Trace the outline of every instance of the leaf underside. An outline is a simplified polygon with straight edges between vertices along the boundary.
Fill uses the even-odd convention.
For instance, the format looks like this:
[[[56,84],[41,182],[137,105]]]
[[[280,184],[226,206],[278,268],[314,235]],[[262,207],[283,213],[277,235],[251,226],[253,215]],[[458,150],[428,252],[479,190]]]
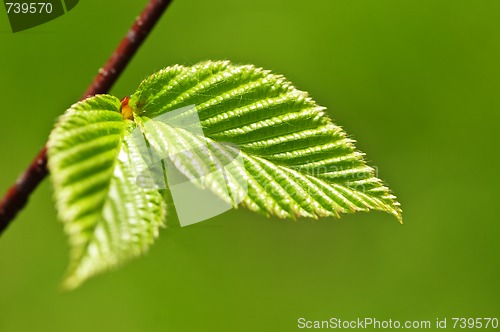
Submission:
[[[225,169],[224,181],[207,175],[200,185],[224,199],[219,193],[226,189],[233,193],[243,193],[242,205],[250,210],[283,218],[338,216],[342,213],[373,210],[389,212],[401,222],[401,210],[395,197],[363,160],[363,154],[355,149],[354,143],[305,92],[297,90],[284,77],[253,66],[237,66],[225,61],[201,63],[191,67],[175,66],[164,69],[144,80],[128,102],[134,116],[134,122],[123,118],[119,99],[106,95],[96,96],[74,105],[61,117],[49,139],[49,166],[54,184],[57,207],[71,245],[71,260],[66,286],[75,287],[90,276],[109,269],[146,251],[157,236],[159,228],[165,224],[166,206],[164,195],[156,188],[138,186],[136,181],[142,171],[150,166],[142,148],[138,146],[133,133],[138,131],[150,149],[161,155],[166,153],[171,163],[183,174],[194,182],[205,174],[201,171],[206,165]],[[175,124],[192,118],[194,112],[203,134]],[[188,111],[165,118],[182,107]],[[203,145],[206,149],[192,149]]]

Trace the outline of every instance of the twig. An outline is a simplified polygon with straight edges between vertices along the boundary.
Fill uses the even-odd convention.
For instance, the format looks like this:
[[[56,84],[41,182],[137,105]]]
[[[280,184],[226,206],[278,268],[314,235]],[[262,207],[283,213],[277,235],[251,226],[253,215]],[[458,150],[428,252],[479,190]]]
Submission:
[[[173,0],[150,0],[142,12],[104,66],[100,69],[98,74],[83,95],[82,99],[97,94],[107,93],[125,68],[171,2]],[[10,223],[10,222],[25,205],[30,195],[38,185],[48,174],[47,165],[47,150],[45,145],[29,166],[8,190],[0,202],[0,236]]]

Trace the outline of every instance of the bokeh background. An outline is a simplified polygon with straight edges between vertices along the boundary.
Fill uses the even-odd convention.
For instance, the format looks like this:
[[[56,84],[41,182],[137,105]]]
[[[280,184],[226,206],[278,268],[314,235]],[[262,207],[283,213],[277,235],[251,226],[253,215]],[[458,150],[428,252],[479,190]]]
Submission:
[[[500,317],[500,241],[499,198],[500,24],[500,2],[493,0],[322,0],[252,0],[176,0],[111,92],[120,98],[133,92],[142,79],[165,66],[178,63],[189,65],[205,59],[229,59],[237,63],[252,63],[283,74],[327,108],[336,123],[344,127],[399,198],[404,211],[404,226],[387,214],[371,212],[315,221],[284,221],[255,215],[243,210],[231,211],[202,223],[183,228],[165,229],[151,252],[116,271],[93,279],[73,292],[62,292],[59,287],[68,259],[68,247],[54,208],[50,183],[45,179],[26,207],[0,239],[0,331],[296,331],[298,318],[316,319],[369,317],[398,320],[432,320],[448,317]],[[3,8],[0,12],[0,94],[1,100],[0,159],[0,189],[3,193],[44,143],[56,117],[79,98],[147,1],[110,1],[84,0],[68,14],[35,29],[12,34]]]

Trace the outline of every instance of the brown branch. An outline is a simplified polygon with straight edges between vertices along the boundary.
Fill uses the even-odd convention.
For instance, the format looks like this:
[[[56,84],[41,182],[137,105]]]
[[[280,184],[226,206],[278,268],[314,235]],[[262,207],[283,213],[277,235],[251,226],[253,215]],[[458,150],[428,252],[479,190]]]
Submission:
[[[173,0],[150,0],[142,12],[104,66],[100,69],[98,74],[83,95],[82,99],[97,94],[107,93],[125,68],[171,2]],[[47,150],[45,145],[29,166],[8,190],[0,202],[0,235],[6,229],[10,222],[25,205],[30,195],[38,185],[48,174],[47,165]]]

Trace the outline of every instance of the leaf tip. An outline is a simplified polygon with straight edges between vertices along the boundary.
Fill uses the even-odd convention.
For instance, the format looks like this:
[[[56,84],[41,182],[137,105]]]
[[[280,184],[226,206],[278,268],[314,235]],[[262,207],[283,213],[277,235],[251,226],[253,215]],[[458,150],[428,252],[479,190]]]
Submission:
[[[72,274],[68,274],[63,280],[61,283],[59,287],[61,291],[72,291],[78,288],[85,281]]]
[[[389,213],[393,215],[402,226],[403,222],[402,210],[401,210],[399,202],[395,201],[394,205],[389,212]]]

